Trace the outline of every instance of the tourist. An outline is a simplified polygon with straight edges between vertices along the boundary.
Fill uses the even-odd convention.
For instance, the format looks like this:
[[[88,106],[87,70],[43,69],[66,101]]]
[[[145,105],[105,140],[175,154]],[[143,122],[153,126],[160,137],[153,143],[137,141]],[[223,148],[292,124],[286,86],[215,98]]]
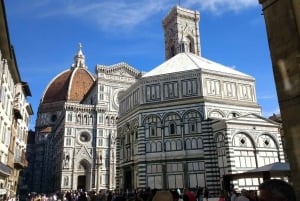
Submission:
[[[272,180],[268,180],[259,185],[259,189],[260,193],[259,194],[259,200],[262,201],[274,201],[272,200],[279,201],[296,201],[296,197],[295,192],[292,186],[286,182],[282,180],[276,179],[270,179]]]

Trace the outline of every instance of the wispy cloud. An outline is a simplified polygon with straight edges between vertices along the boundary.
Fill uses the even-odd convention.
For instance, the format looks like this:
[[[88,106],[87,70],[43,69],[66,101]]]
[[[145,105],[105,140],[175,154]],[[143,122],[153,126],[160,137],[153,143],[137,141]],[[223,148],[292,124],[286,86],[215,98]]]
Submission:
[[[266,100],[274,99],[278,98],[273,95],[261,95],[263,96],[258,96],[258,99],[262,100]]]
[[[154,15],[160,12],[170,8],[171,5],[169,0],[161,1],[152,0],[128,1],[122,0],[116,1],[116,0],[96,2],[90,0],[86,1],[80,0],[77,1],[67,0],[65,1],[54,1],[50,4],[49,2],[45,1],[43,5],[39,4],[39,8],[44,8],[40,10],[40,16],[43,17],[66,16],[78,18],[79,20],[83,20],[87,22],[96,23],[99,25],[99,28],[104,30],[117,28],[120,29],[129,29],[145,21],[150,18]],[[52,5],[57,4],[54,6]]]
[[[252,7],[259,5],[257,0],[206,0],[198,1],[192,0],[188,0],[183,4],[186,4],[188,6],[199,6],[201,11],[208,11],[214,14],[221,14],[230,11],[236,11],[236,12]]]
[[[103,1],[85,0],[30,0],[30,3],[26,2],[26,4],[19,3],[21,9],[25,9],[31,13],[35,13],[34,16],[45,17],[50,17],[65,16],[77,18],[87,23],[98,24],[99,28],[103,30],[118,28],[119,29],[130,29],[144,22],[157,14],[162,12],[166,13],[173,6],[178,2],[174,0],[135,0],[137,1],[129,0],[101,0]],[[199,1],[191,0],[186,0],[181,2],[181,6],[202,11],[208,11],[214,14],[221,14],[228,11],[237,11],[258,5],[257,0],[203,0]]]

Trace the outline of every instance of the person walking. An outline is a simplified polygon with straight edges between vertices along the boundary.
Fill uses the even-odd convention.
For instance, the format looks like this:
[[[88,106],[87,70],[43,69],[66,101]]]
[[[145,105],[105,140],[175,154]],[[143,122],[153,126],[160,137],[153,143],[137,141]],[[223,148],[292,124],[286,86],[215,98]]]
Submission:
[[[206,201],[208,201],[209,193],[208,188],[206,186],[204,189],[204,196]]]

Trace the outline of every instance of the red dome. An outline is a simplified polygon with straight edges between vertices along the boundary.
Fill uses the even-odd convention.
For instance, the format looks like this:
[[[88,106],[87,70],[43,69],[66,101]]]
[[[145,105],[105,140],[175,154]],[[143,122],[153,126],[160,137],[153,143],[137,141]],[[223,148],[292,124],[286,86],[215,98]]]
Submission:
[[[61,101],[63,101],[80,102],[91,88],[95,80],[95,78],[88,72],[86,68],[73,68],[73,69],[65,71],[60,74],[50,82],[50,83],[46,89],[41,103],[51,103]]]

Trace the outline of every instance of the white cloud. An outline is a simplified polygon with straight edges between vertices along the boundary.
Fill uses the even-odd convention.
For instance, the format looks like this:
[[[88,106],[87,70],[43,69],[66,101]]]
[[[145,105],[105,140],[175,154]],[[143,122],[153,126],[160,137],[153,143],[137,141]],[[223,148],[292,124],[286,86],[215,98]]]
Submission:
[[[53,1],[51,6],[49,3],[48,6],[44,5],[44,9],[41,12],[41,16],[45,17],[58,16],[69,16],[78,18],[88,22],[97,23],[101,29],[113,28],[118,27],[118,29],[126,28],[131,28],[139,24],[148,19],[152,16],[158,13],[163,10],[169,9],[171,5],[168,4],[169,0],[161,1],[151,0],[129,1],[112,0],[108,1],[85,1],[81,0],[75,1],[70,0],[66,1]],[[53,6],[54,3],[57,6]]]
[[[99,1],[89,0],[37,0],[30,0],[31,3],[23,4],[23,9],[27,9],[28,12],[36,14],[34,16],[45,17],[64,16],[74,17],[87,23],[97,23],[100,29],[104,30],[117,28],[120,29],[129,29],[134,27],[149,19],[155,15],[162,12],[167,13],[177,2],[177,5],[180,1],[168,0],[103,0]],[[213,14],[221,14],[228,11],[237,11],[258,5],[258,0],[197,0],[199,1],[191,0],[182,0],[181,2],[181,6],[202,11],[209,11]],[[19,3],[20,6],[23,3]]]
[[[259,96],[258,99],[264,100],[269,99],[273,99],[278,98],[273,95],[261,95],[263,96]]]
[[[214,14],[221,14],[225,12],[232,11],[238,11],[252,7],[258,5],[258,0],[204,0],[198,1],[192,0],[188,0],[184,3],[188,6],[193,6],[197,5],[199,6],[201,11],[209,11],[213,13]]]

